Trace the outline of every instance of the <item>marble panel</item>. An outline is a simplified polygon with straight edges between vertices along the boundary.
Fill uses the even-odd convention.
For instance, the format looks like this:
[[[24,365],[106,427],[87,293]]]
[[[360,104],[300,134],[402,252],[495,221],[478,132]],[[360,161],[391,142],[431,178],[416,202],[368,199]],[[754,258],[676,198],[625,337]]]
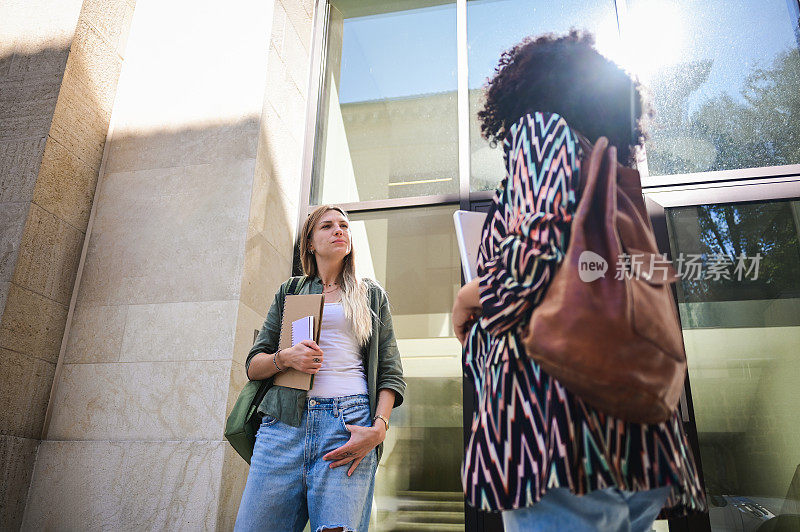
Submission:
[[[46,441],[41,444],[22,530],[187,530],[215,530],[221,473],[226,443],[221,441],[125,442],[102,441]]]
[[[300,141],[304,138],[306,122],[306,103],[305,92],[295,82],[275,47],[270,46],[269,63],[265,88],[265,104],[271,105],[291,133],[293,138]]]
[[[83,244],[84,236],[82,232],[35,204],[31,204],[21,242],[17,263],[12,281],[20,286],[33,291],[65,306],[69,305]]]
[[[221,531],[228,531],[233,530],[239,506],[249,470],[249,465],[235,451],[230,445],[225,445],[224,459],[221,480],[216,530]]]
[[[21,81],[9,82],[0,82],[0,142],[27,139],[38,139],[47,135],[51,125],[61,84],[61,79],[44,81],[40,83],[29,84]]]
[[[68,307],[19,286],[12,282],[9,286],[5,310],[0,327],[0,347],[11,350],[55,364],[58,358],[67,317]]]
[[[233,361],[238,364],[243,368],[248,354],[254,343],[254,331],[260,330],[266,317],[268,309],[258,312],[254,310],[245,304],[239,302],[234,348]]]
[[[287,17],[294,29],[300,42],[307,53],[310,51],[312,38],[313,2],[290,0],[278,0],[286,11]]]
[[[50,0],[4,0],[2,4],[2,17],[13,23],[5,28],[4,38],[0,45],[0,51],[4,49],[8,41],[14,44],[16,50],[23,53],[32,53],[39,49],[50,48],[60,48],[69,45],[75,30],[75,25],[81,8],[82,0],[61,0],[57,3]]]
[[[45,147],[46,137],[42,136],[35,138],[0,142],[0,203],[7,202],[20,202],[29,203],[32,198]]]
[[[11,81],[11,74],[13,66],[13,61],[15,57],[15,53],[8,51],[12,48],[9,47],[8,49],[4,50],[0,47],[0,82]],[[13,81],[17,81],[17,79],[13,79]]]
[[[98,305],[143,304],[191,301],[228,300],[239,298],[248,212],[255,161],[251,159],[181,168],[159,169],[107,175],[103,182],[79,295],[80,303]]]
[[[125,484],[124,498],[131,500],[133,504],[123,506],[122,518],[125,523],[137,522],[130,530],[152,530],[157,529],[194,531],[199,529],[213,531],[216,522],[219,493],[225,448],[229,446],[226,441],[217,440],[206,442],[182,442],[153,450],[152,444],[133,446],[125,461],[126,469],[133,472]],[[158,474],[148,471],[153,456],[157,462],[164,465]]]
[[[120,33],[116,48],[118,55],[124,59],[126,54],[127,45],[132,25],[135,8],[136,0],[125,0],[129,10],[123,14],[124,18],[117,23],[122,29]]]
[[[85,23],[81,21],[65,72],[64,79],[49,134],[91,168],[99,169],[108,130],[116,87],[121,69],[121,60],[114,49],[99,36],[96,31]]]
[[[111,115],[100,108],[95,100],[96,95],[91,91],[77,87],[73,84],[65,84],[53,120],[51,131],[51,135],[88,166],[99,169],[102,159],[103,149],[106,139]]]
[[[295,23],[292,19],[291,9],[286,11],[292,24],[288,25],[285,33],[282,57],[294,82],[301,90],[304,96],[306,95],[310,76],[310,49],[300,36],[300,32],[305,28],[308,33],[309,40],[307,44],[310,44],[310,33],[311,23],[310,19],[305,27]]]
[[[13,277],[26,220],[30,204],[25,202],[2,202],[0,205],[0,281],[10,281]]]
[[[35,439],[24,438],[2,435],[0,439],[0,519],[3,529],[18,530],[22,521],[28,491],[39,441]]]
[[[247,383],[249,379],[247,377],[244,365],[240,364],[237,362],[233,362],[231,367],[230,380],[228,391],[228,395],[226,403],[226,419],[230,412],[231,412],[239,394]]]
[[[128,306],[88,306],[78,305],[75,309],[70,327],[64,359],[64,363],[86,363],[117,362],[120,358]]]
[[[124,265],[124,246],[110,237],[106,237],[93,230],[89,238],[87,253],[81,274],[81,281],[78,290],[77,308],[84,307],[115,306],[128,304],[121,285]]]
[[[313,19],[314,12],[316,4],[316,0],[299,0],[299,3],[302,5],[308,16],[308,17]]]
[[[80,19],[95,28],[105,41],[109,43],[120,57],[124,48],[126,34],[130,25],[134,9],[134,5],[125,0],[85,0],[80,13]]]
[[[281,56],[276,44],[274,42],[270,45],[268,57],[268,65],[264,91],[265,99],[265,104],[269,103],[275,110],[278,115],[282,117],[287,110],[288,91],[291,86],[295,85],[294,81],[290,76]],[[271,124],[266,124],[267,128]]]
[[[229,385],[231,361],[184,361],[180,362],[149,362],[82,364],[65,364],[53,401],[52,417],[48,433],[49,439],[68,440],[172,440],[221,439],[225,420],[225,407]]]
[[[287,101],[287,109],[283,114],[282,118],[285,125],[290,132],[293,138],[300,139],[304,139],[305,135],[305,130],[307,110],[307,102],[305,97],[297,87],[293,84],[290,88]]]
[[[78,25],[73,42],[69,59],[65,70],[64,83],[75,84],[81,88],[93,91],[93,98],[102,109],[104,113],[110,113],[113,107],[121,69],[122,60],[116,52],[116,46],[108,42],[105,35],[88,21],[82,19]],[[122,3],[123,11],[128,9]],[[112,2],[103,2],[105,6]],[[100,2],[94,0],[95,5]]]
[[[51,137],[49,137],[33,194],[33,201],[44,209],[57,216],[82,232],[86,232],[98,176],[99,168],[91,168]]]
[[[69,47],[43,48],[35,53],[26,53],[18,51],[6,56],[1,61],[4,66],[0,66],[0,80],[5,81],[21,81],[28,84],[38,83],[42,81],[53,80],[62,80],[69,52]]]
[[[27,355],[0,348],[0,434],[36,439],[40,436],[48,403],[56,364],[46,362]]]
[[[115,134],[136,134],[163,131],[165,124],[171,130],[184,126],[212,127],[217,124],[233,124],[256,117],[261,107],[266,60],[272,17],[273,1],[247,0],[228,5],[215,2],[194,3],[183,0],[175,2],[139,2],[134,15],[124,71],[121,77],[115,116]],[[216,150],[212,142],[205,149]],[[205,161],[191,161],[183,164],[197,164]],[[141,80],[160,80],[156,83],[148,83]]]
[[[302,141],[295,138],[285,122],[280,117],[275,109],[270,104],[264,106],[262,121],[263,125],[259,142],[259,160],[263,153],[264,160],[269,161],[269,174],[288,198],[299,198],[302,179]]]
[[[6,302],[8,293],[10,286],[9,282],[0,281],[0,323],[2,323],[2,318],[5,307]]]
[[[121,477],[124,465],[124,450],[127,442],[77,442],[41,441],[36,464],[31,481],[30,489],[21,530],[26,531],[55,530],[117,530],[121,523],[120,516],[121,506],[124,502],[122,495],[125,483]],[[149,464],[148,469],[155,472],[163,464]]]
[[[271,245],[261,233],[248,236],[245,254],[244,271],[241,292],[241,298],[242,302],[254,309],[262,309],[265,313],[273,301],[274,295],[281,283],[291,276],[292,261],[291,248],[280,252]]]
[[[293,253],[294,246],[298,212],[297,202],[292,202],[284,193],[277,181],[271,178],[271,161],[259,161],[259,167],[256,172],[251,200],[250,215],[248,226],[248,235],[261,234],[276,250],[289,256]]]
[[[124,362],[202,360],[232,360],[239,301],[202,301],[128,306],[120,359]]]
[[[286,25],[289,24],[285,8],[280,1],[276,1],[273,10],[273,18],[270,45],[276,49],[280,54],[282,50],[284,35],[286,29]],[[267,63],[268,69],[271,69],[272,55],[271,53]]]
[[[246,119],[241,121],[228,124],[213,124],[206,127],[195,127],[172,131],[123,132],[121,127],[112,139],[106,164],[106,173],[112,173],[151,169],[179,167],[255,158],[258,133],[258,121],[254,119]]]

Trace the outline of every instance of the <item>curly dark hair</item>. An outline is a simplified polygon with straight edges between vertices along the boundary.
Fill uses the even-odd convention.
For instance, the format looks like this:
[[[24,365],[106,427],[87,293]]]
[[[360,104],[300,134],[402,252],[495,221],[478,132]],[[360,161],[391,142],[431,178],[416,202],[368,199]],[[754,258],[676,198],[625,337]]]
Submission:
[[[618,160],[623,164],[631,164],[634,152],[632,148],[645,140],[642,122],[645,105],[641,86],[617,65],[596,51],[594,37],[589,33],[573,30],[561,36],[550,34],[533,39],[529,37],[502,54],[493,78],[489,80],[483,109],[478,112],[483,137],[492,142],[502,142],[509,128],[523,116],[537,111],[556,113],[564,117],[571,126],[593,143],[601,136],[606,136],[618,150]]]

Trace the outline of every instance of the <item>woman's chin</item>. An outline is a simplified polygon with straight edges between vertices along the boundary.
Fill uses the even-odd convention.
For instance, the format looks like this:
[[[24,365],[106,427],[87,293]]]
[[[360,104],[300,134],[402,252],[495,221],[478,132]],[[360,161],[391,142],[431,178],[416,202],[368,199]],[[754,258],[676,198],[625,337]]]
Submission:
[[[341,247],[337,247],[330,250],[329,252],[322,255],[318,253],[317,256],[328,260],[336,261],[340,261],[344,259],[350,252],[350,248]]]

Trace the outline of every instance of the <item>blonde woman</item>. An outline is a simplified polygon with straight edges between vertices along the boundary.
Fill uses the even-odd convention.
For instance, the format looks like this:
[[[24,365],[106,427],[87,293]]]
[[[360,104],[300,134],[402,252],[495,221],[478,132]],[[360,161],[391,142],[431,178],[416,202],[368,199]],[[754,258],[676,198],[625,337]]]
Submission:
[[[256,530],[301,531],[310,519],[311,530],[355,530],[362,532],[368,529],[375,474],[392,409],[402,403],[405,385],[386,294],[378,284],[356,276],[349,220],[345,211],[336,206],[320,206],[311,213],[303,227],[300,242],[301,260],[305,276],[284,282],[277,292],[265,322],[247,358],[246,369],[249,380],[269,379],[290,367],[314,375],[313,387],[309,392],[278,386],[270,388],[258,409],[263,416],[235,526],[236,531]],[[291,284],[296,294],[323,294],[325,302],[319,346],[308,340],[283,350],[277,350],[284,300]]]

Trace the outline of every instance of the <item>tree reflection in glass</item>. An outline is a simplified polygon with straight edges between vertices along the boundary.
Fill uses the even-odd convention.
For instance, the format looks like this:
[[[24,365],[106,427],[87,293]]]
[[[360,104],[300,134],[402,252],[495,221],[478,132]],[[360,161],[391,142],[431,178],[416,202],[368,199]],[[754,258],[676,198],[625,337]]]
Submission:
[[[682,279],[678,284],[678,297],[704,481],[709,497],[711,530],[797,530],[800,523],[800,427],[797,422],[797,391],[800,380],[800,257],[800,201],[785,201],[708,205],[668,209],[667,215],[673,258],[694,254],[704,258],[704,272],[699,279]],[[715,278],[706,276],[711,258],[716,254],[762,256],[757,279]]]
[[[710,0],[706,2],[679,0],[673,3],[681,13],[684,36],[681,56],[668,63],[650,62],[660,66],[641,79],[650,88],[654,117],[649,127],[650,137],[646,144],[649,173],[653,176],[795,164],[800,163],[800,35],[797,2],[782,0],[766,0],[758,2]],[[647,0],[634,0],[628,3],[635,8],[641,4],[661,4],[666,2]],[[656,20],[640,21],[634,23],[646,28],[658,25]]]
[[[800,246],[798,242],[798,223],[795,206],[789,200],[780,202],[710,205],[670,209],[668,214],[676,248],[685,257],[689,255],[701,255],[704,267],[701,275],[683,275],[679,285],[679,300],[684,303],[697,302],[800,298]],[[761,255],[757,276],[751,275],[739,280],[733,273],[736,259],[743,255],[749,259]],[[727,255],[735,262],[730,268],[730,278],[708,276],[709,264],[716,255]]]

